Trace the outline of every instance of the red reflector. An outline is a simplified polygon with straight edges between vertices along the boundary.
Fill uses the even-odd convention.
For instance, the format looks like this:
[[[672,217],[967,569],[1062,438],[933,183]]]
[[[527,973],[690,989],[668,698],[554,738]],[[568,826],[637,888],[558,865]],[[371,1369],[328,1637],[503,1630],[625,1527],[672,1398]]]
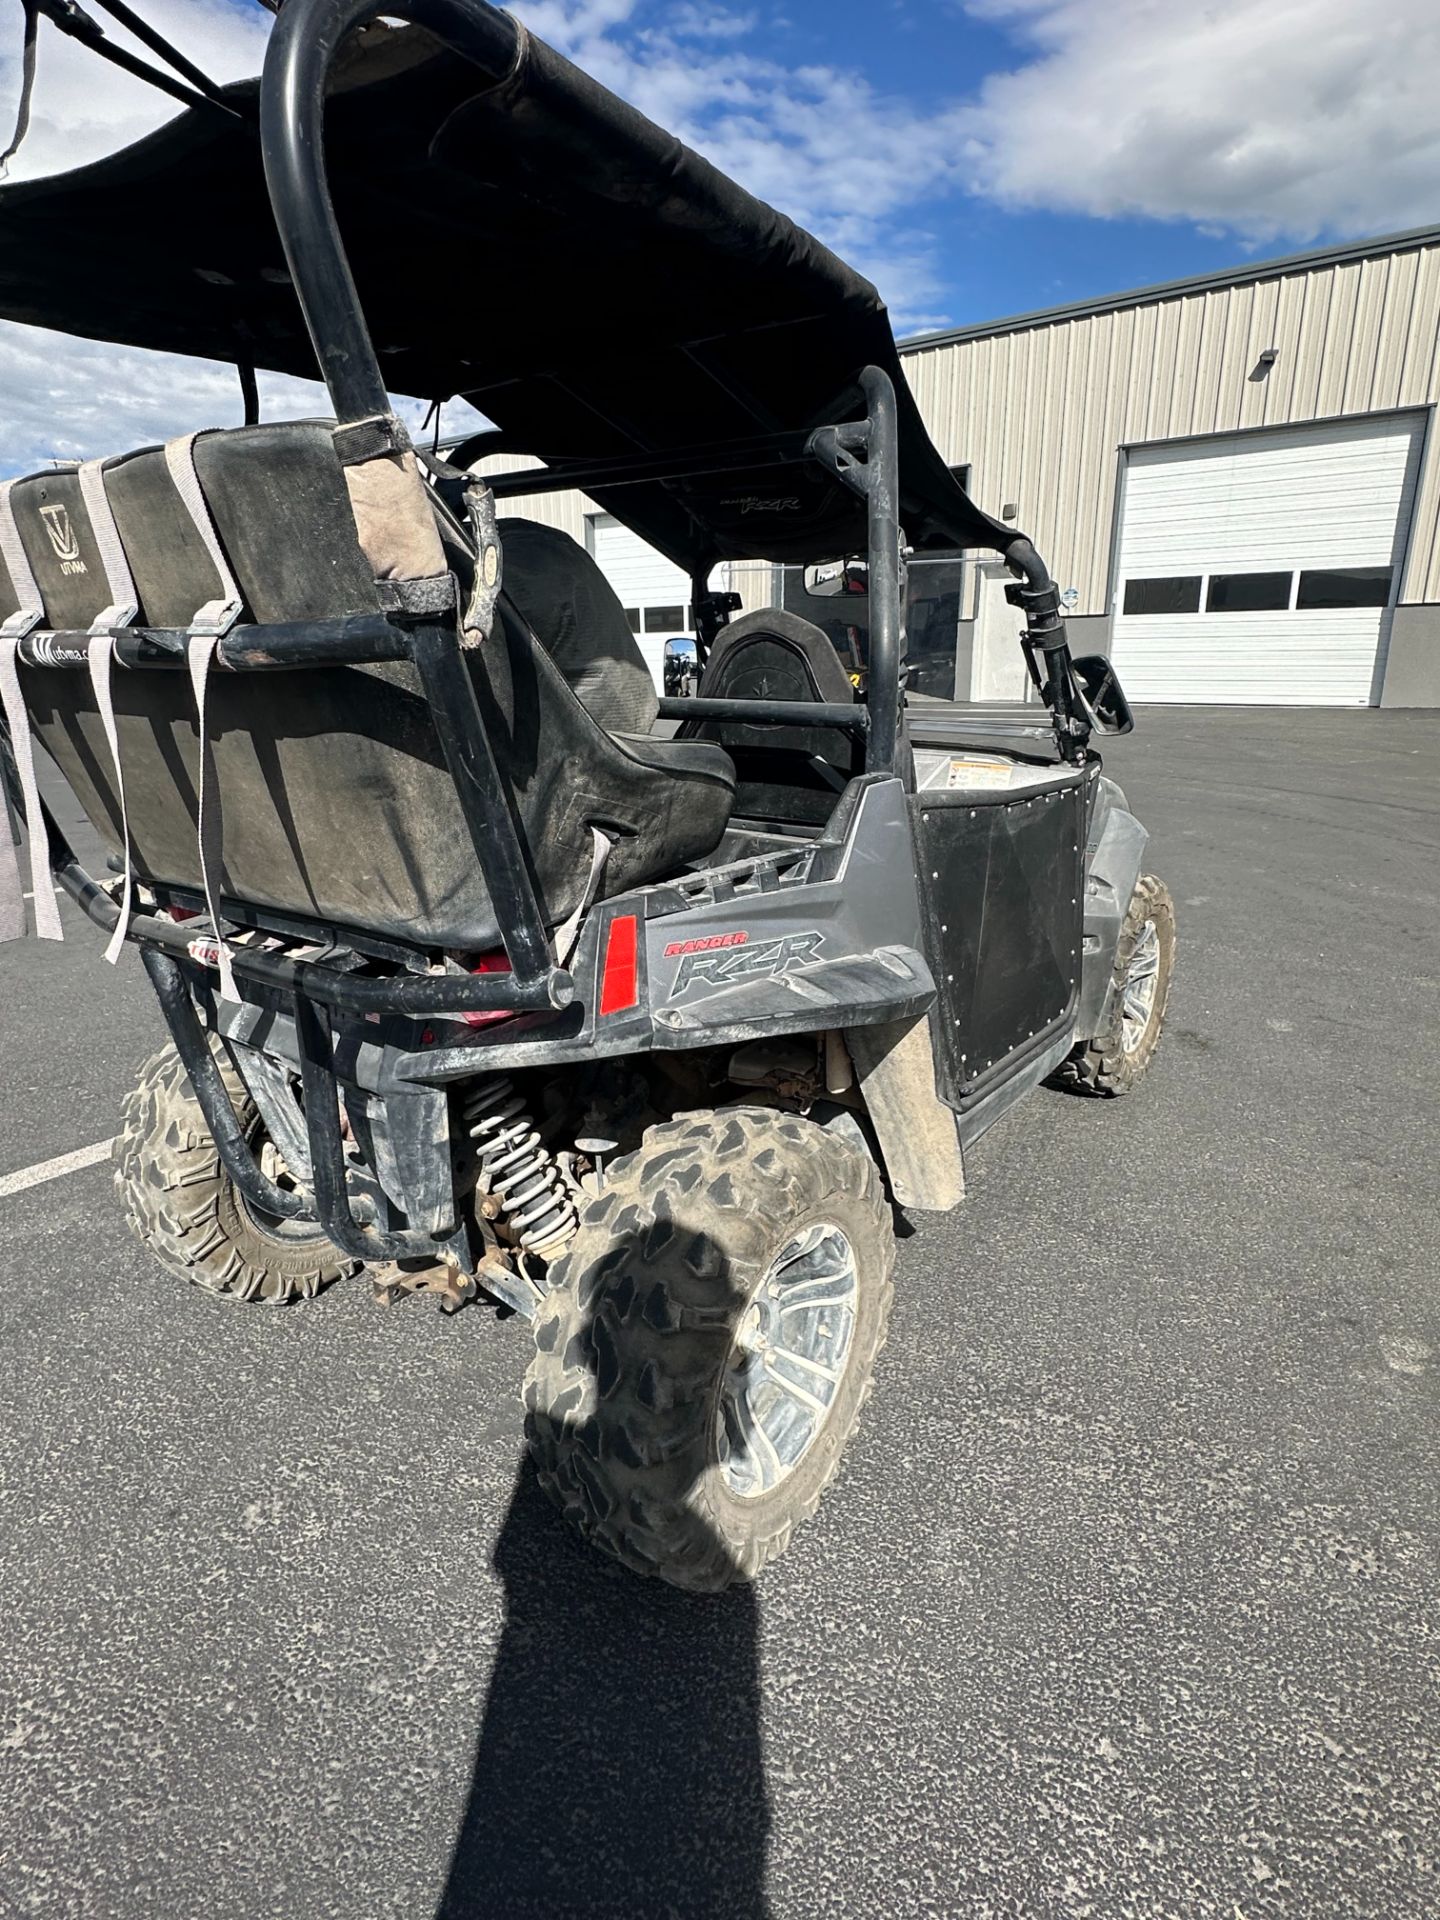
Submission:
[[[605,1016],[633,1008],[639,1004],[637,918],[633,915],[622,915],[611,922],[608,934],[601,987],[600,1014]]]
[[[512,970],[510,962],[503,950],[498,950],[474,960],[470,968],[471,974],[478,975],[510,974]],[[512,1018],[513,1014],[500,1010],[487,1012],[463,1012],[458,1015],[459,1021],[471,1028],[480,1028]]]

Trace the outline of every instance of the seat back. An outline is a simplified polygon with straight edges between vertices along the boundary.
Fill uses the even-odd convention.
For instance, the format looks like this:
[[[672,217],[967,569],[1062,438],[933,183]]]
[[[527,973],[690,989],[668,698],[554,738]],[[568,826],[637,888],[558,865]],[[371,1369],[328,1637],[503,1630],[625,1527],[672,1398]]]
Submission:
[[[521,519],[505,518],[497,523],[504,547],[506,585],[509,597],[582,705],[608,732],[648,736],[658,716],[658,694],[619,597],[591,554],[563,531]]]
[[[409,663],[212,674],[208,715],[224,821],[224,898],[463,952],[495,947],[501,935],[418,679]],[[513,604],[502,603],[491,639],[465,656],[549,925],[564,921],[584,895],[597,826],[615,841],[604,888],[612,893],[710,851],[730,814],[730,783],[713,772],[661,770],[632,758],[587,711]],[[275,423],[197,437],[194,464],[217,534],[245,600],[244,620],[265,624],[376,612],[380,601],[361,548],[327,422]],[[198,889],[199,732],[190,683],[182,669],[116,672],[113,690],[136,876],[157,884]],[[140,603],[139,624],[184,628],[220,590],[215,571],[158,447],[106,463],[105,484]],[[108,604],[106,577],[75,472],[57,472],[18,482],[12,495],[17,528],[44,601],[48,629],[85,629]],[[87,675],[62,667],[25,666],[21,680],[32,724],[104,840],[121,850],[121,816],[107,744]],[[466,540],[441,518],[448,558],[459,573],[472,564]],[[0,564],[0,618],[18,601]]]
[[[863,750],[855,737],[828,727],[753,724],[729,720],[685,722],[682,735],[715,741],[729,752],[738,770],[736,811],[745,816],[801,824],[823,824],[845,783],[863,768]],[[723,629],[712,650],[697,692],[704,698],[759,699],[843,705],[853,704],[856,693],[830,639],[817,627],[788,610],[767,609],[747,615]]]

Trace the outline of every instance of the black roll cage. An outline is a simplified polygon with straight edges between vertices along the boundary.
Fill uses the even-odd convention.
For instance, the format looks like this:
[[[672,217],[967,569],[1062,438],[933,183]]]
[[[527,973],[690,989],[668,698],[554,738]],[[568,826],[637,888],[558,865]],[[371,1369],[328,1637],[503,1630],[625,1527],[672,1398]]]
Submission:
[[[304,1091],[314,1170],[315,1213],[336,1245],[369,1261],[433,1255],[455,1237],[380,1230],[357,1220],[346,1195],[331,1017],[560,1010],[575,1000],[575,980],[558,962],[461,647],[458,610],[442,615],[379,613],[340,620],[235,627],[216,645],[215,666],[225,672],[279,672],[293,668],[408,660],[417,674],[497,918],[512,972],[480,975],[404,972],[377,978],[234,943],[233,971],[249,985],[289,1001],[304,1042]],[[274,217],[339,428],[393,419],[390,401],[338,229],[325,168],[323,132],[327,79],[343,39],[381,14],[421,25],[498,81],[510,72],[525,43],[515,20],[482,0],[288,0],[271,33],[259,100],[262,150]],[[584,489],[815,462],[865,502],[871,603],[870,672],[864,700],[850,706],[764,700],[662,699],[661,716],[828,727],[860,736],[866,774],[892,774],[899,764],[903,707],[903,542],[896,393],[889,375],[874,366],[859,373],[865,417],[812,430],[540,469],[544,489]],[[249,1200],[280,1217],[308,1217],[309,1207],[267,1180],[243,1139],[201,1029],[189,984],[199,971],[192,928],[156,913],[139,912],[128,923],[227,1168]],[[1068,758],[1082,758],[1088,730],[1074,703],[1068,652],[1055,589],[1029,540],[1016,539],[1005,556],[1023,582],[1009,591],[1028,616],[1027,653]],[[104,932],[113,931],[120,913],[109,892],[83,868],[48,808],[42,807],[51,870],[57,883]],[[188,630],[131,627],[114,634],[116,664],[128,670],[184,670]],[[84,670],[91,633],[37,632],[20,641],[21,664]],[[0,774],[17,817],[24,807],[10,743],[0,718]],[[537,490],[535,469],[487,481],[499,498]]]

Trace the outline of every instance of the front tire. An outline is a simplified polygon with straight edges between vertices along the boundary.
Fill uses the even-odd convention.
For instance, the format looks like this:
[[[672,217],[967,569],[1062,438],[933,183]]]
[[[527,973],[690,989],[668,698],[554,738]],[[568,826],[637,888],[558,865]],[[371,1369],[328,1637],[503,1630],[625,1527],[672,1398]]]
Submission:
[[[1077,1046],[1053,1076],[1059,1085],[1093,1095],[1119,1097],[1132,1092],[1152,1063],[1161,1040],[1175,964],[1176,926],[1173,900],[1163,881],[1146,874],[1139,879],[1120,932],[1102,1030],[1092,1039]]]
[[[225,1172],[206,1119],[172,1044],[145,1062],[138,1087],[125,1099],[121,1128],[112,1148],[115,1186],[135,1235],[165,1270],[217,1296],[275,1304],[313,1296],[360,1265],[342,1254],[315,1225],[258,1217]],[[260,1134],[259,1117],[247,1091],[224,1048],[213,1042],[216,1063],[243,1130],[252,1138]]]
[[[787,1546],[795,1525],[816,1510],[869,1394],[893,1296],[894,1229],[878,1170],[868,1156],[806,1120],[765,1108],[694,1114],[649,1130],[640,1151],[612,1165],[603,1195],[588,1208],[535,1324],[536,1354],[526,1379],[527,1435],[542,1485],[587,1539],[633,1570],[693,1591],[714,1592],[755,1575]]]

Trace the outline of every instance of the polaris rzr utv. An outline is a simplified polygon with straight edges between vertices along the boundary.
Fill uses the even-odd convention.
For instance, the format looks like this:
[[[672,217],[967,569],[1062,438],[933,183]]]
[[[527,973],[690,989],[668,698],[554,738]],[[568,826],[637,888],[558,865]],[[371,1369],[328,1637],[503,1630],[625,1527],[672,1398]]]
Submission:
[[[28,830],[38,933],[60,937],[52,879],[120,949],[136,944],[172,1035],[127,1103],[114,1163],[132,1227],[165,1268],[227,1298],[285,1303],[363,1269],[381,1294],[498,1301],[532,1324],[525,1423],[540,1480],[583,1534],[633,1569],[704,1591],[754,1576],[820,1501],[866,1400],[891,1305],[895,1208],[946,1211],[963,1201],[966,1147],[1042,1081],[1119,1095],[1144,1074],[1159,1041],[1175,941],[1169,897],[1141,868],[1146,836],[1089,743],[1130,720],[1106,661],[1071,659],[1054,586],[1030,541],[976,509],[926,436],[876,290],[823,248],[481,0],[382,0],[292,0],[288,0],[273,29],[262,81],[218,90],[185,65],[188,112],[109,161],[0,192],[0,314],[70,332],[231,361],[242,369],[248,421],[0,486],[3,777]],[[982,547],[1004,554],[1037,702],[994,714],[906,702],[905,576],[912,558]],[[503,507],[537,488],[535,471],[475,477],[496,451],[542,462],[545,490],[580,489],[692,578],[703,673],[694,698],[658,699],[619,599],[580,545]],[[719,562],[754,559],[864,579],[869,643],[861,692],[818,627],[777,607],[745,613],[710,581]],[[495,427],[442,462],[416,456],[386,391],[467,398]],[[36,791],[34,743],[56,762],[112,856],[107,876],[85,872]],[[313,375],[319,362],[335,420],[257,422],[254,367]],[[9,835],[0,835],[0,920],[23,912]]]

